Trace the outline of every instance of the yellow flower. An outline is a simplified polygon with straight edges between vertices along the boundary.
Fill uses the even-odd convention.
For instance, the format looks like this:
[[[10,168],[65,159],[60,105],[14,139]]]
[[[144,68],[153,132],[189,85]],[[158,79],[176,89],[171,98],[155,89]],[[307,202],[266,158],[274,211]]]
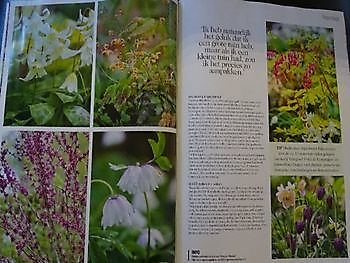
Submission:
[[[117,39],[113,39],[110,44],[111,49],[115,50],[116,49],[121,49],[125,46],[125,42],[124,39],[120,38],[115,38]]]
[[[288,184],[286,187],[286,189],[281,183],[281,185],[277,187],[278,192],[276,194],[277,197],[279,202],[283,204],[281,205],[286,209],[288,209],[290,207],[294,207],[295,205],[295,195],[294,188],[295,190],[295,185],[288,182]]]
[[[119,70],[123,70],[125,68],[126,64],[127,63],[122,62],[118,62],[113,64],[110,66],[110,69],[113,71]]]

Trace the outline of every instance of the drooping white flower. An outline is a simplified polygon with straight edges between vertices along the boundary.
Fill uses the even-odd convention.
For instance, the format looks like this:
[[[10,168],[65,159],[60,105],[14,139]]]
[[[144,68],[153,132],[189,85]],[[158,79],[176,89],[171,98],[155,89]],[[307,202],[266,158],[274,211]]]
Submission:
[[[150,247],[153,248],[154,248],[159,244],[161,245],[165,243],[163,236],[159,230],[155,229],[150,229]],[[146,247],[148,243],[148,229],[145,229],[141,234],[136,242],[140,245],[144,247]]]
[[[47,73],[45,69],[41,67],[34,67],[30,69],[27,74],[24,78],[19,78],[20,80],[27,81],[31,80],[36,77],[40,78],[46,75],[47,75]]]
[[[80,55],[81,61],[80,65],[81,67],[91,65],[92,63],[92,54],[93,50],[92,49],[93,45],[93,41],[92,37],[87,37],[85,40],[84,44],[82,46],[79,51],[80,51]]]
[[[162,172],[158,169],[148,164],[138,166],[140,165],[130,165],[125,171],[118,183],[118,185],[123,191],[127,191],[131,194],[150,192],[156,190],[162,181]]]
[[[95,14],[94,10],[90,9],[88,11],[88,16],[84,16],[81,11],[80,9],[79,13],[79,17],[76,28],[81,31],[80,32],[84,38],[84,43],[81,47],[79,51],[80,51],[80,57],[81,61],[80,65],[81,67],[91,65],[92,63],[92,56],[94,44],[93,37],[93,33],[95,18]]]
[[[329,134],[331,136],[329,137],[340,135],[340,134],[336,126],[333,121],[330,121],[328,126],[327,128],[323,130],[323,136],[325,136]]]
[[[102,227],[104,228],[115,225],[132,225],[132,218],[134,215],[135,211],[134,209],[128,200],[122,195],[114,195],[116,196],[109,197],[106,201],[103,208],[103,214],[101,222]]]
[[[42,11],[43,15],[39,15],[38,12],[33,12],[31,16],[29,17],[23,17],[23,24],[25,28],[26,32],[30,33],[31,34],[33,39],[40,37],[40,33],[43,34],[48,34],[51,32],[51,28],[49,24],[46,21],[50,14],[50,12],[47,8]]]
[[[78,81],[75,73],[73,72],[67,76],[65,80],[59,88],[62,89],[66,90],[71,93],[75,93],[78,92]]]
[[[146,212],[147,210],[145,198],[143,193],[138,193],[136,194],[135,194],[133,199],[132,202],[133,206],[137,209],[143,212]],[[155,209],[159,206],[159,202],[157,197],[153,191],[145,193],[147,194],[148,203],[150,211],[151,210]]]

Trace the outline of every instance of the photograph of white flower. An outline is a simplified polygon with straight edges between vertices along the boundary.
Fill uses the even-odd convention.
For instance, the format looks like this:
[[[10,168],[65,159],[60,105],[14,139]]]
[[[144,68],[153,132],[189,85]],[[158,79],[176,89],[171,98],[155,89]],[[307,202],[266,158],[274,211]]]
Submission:
[[[12,36],[12,42],[9,60],[9,70],[7,81],[6,102],[4,118],[4,125],[19,126],[88,126],[90,117],[90,105],[93,49],[94,45],[93,36],[95,21],[94,4],[90,3],[69,4],[38,6],[19,6],[15,8],[14,25]]]
[[[91,185],[88,262],[174,262],[175,218],[175,173],[173,165],[175,164],[175,134],[148,132],[96,132],[93,139],[93,156]]]

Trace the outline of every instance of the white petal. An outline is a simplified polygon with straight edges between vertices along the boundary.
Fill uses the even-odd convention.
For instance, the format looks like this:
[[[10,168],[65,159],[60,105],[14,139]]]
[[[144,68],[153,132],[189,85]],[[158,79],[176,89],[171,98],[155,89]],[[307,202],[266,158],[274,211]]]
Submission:
[[[62,85],[58,88],[62,89],[66,89],[68,92],[72,93],[74,93],[78,92],[78,81],[75,73],[74,72],[70,74],[69,74]]]

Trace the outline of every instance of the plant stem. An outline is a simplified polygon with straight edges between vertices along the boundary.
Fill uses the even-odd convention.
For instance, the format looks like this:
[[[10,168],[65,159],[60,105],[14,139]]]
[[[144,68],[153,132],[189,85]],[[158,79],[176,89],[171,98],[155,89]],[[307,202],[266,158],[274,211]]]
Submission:
[[[114,195],[114,193],[113,189],[110,184],[105,181],[101,179],[93,179],[92,181],[91,179],[91,184],[94,183],[101,183],[108,187],[109,191],[110,191],[111,195]]]
[[[84,79],[80,71],[81,70],[77,70],[79,76],[81,80],[83,89],[85,94],[86,99],[88,96],[87,90],[85,84]]]
[[[145,262],[147,263],[149,262],[150,250],[150,244],[151,226],[151,217],[149,205],[147,194],[148,193],[144,192],[144,197],[146,205],[147,213],[147,220],[148,236],[147,243],[146,258]]]

